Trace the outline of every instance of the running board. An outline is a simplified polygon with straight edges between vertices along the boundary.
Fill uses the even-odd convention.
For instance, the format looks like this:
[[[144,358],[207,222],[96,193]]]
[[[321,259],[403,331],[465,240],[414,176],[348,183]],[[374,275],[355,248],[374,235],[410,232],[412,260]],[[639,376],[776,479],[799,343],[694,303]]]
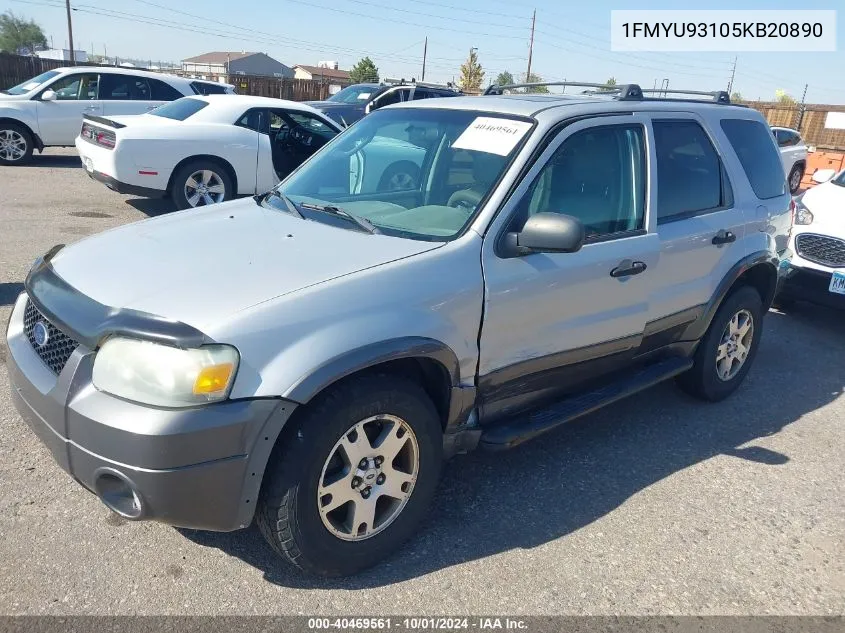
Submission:
[[[643,368],[628,378],[556,403],[546,408],[508,420],[484,430],[480,438],[479,447],[489,450],[497,451],[512,448],[524,442],[584,415],[676,376],[690,369],[693,364],[692,359],[682,358],[673,358]]]

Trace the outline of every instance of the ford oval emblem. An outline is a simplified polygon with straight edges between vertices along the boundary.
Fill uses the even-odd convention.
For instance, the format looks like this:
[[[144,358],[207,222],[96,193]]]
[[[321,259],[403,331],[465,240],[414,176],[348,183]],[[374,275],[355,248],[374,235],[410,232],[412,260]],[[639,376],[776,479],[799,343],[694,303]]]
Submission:
[[[37,321],[33,328],[33,337],[36,345],[40,348],[45,346],[49,340],[49,329],[47,325],[44,321]]]

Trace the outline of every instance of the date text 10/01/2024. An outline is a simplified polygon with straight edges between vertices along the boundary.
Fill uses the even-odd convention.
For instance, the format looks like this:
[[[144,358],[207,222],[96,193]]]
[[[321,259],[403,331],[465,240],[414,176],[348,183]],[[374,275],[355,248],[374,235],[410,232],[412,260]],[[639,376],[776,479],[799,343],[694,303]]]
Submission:
[[[528,628],[526,622],[520,619],[492,617],[466,618],[408,617],[410,618],[308,618],[308,628],[312,630],[380,630],[395,629],[422,630],[467,630],[471,629],[488,630],[524,630]]]

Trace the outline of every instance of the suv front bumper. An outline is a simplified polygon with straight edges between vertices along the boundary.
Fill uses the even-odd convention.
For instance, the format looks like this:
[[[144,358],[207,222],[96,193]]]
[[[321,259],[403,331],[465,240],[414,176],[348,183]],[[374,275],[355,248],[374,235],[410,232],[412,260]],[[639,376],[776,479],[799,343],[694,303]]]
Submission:
[[[59,465],[86,488],[95,493],[110,509],[131,520],[155,520],[177,526],[228,532],[251,524],[264,470],[279,431],[296,406],[278,399],[231,401],[189,409],[162,409],[129,402],[98,391],[91,382],[94,352],[80,343],[58,376],[41,360],[24,332],[23,319],[27,296],[24,292],[13,307],[7,335],[7,360],[13,401],[19,413],[48,448]]]

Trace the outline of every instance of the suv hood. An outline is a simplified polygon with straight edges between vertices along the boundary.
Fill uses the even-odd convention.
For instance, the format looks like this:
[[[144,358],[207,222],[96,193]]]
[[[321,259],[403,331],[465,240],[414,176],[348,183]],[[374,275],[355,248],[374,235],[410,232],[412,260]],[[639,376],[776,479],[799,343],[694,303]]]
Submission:
[[[12,95],[0,93],[0,103],[6,103],[14,101],[25,101],[30,99],[30,94],[28,93],[21,95]]]
[[[189,324],[201,330],[210,325],[217,325],[234,313],[271,299],[349,274],[437,248],[442,244],[370,234],[297,218],[284,212],[262,208],[251,197],[199,210],[195,209],[119,227],[83,240],[60,251],[51,261],[56,273],[85,295],[107,306],[132,308]]]

